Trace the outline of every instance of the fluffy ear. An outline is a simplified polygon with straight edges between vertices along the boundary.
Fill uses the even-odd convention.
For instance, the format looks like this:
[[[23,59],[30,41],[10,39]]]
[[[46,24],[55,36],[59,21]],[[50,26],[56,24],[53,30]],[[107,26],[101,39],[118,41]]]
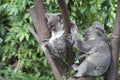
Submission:
[[[96,29],[96,31],[103,31],[101,32],[105,33],[104,27],[101,26],[103,25],[96,21],[92,23],[94,24],[93,25]]]
[[[48,19],[50,15],[50,14],[46,12],[45,15],[46,18]]]
[[[107,32],[103,29],[105,28],[97,27],[96,26],[96,30],[99,31],[103,32],[103,33]]]
[[[56,16],[59,18],[57,19],[61,21],[62,19],[62,14],[60,13],[56,13]]]

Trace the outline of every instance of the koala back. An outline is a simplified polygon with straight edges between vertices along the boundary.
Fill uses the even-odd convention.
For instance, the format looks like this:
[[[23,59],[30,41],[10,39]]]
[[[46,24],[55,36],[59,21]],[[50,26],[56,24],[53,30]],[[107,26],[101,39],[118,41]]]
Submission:
[[[90,52],[92,53],[88,53],[92,55],[87,56],[83,63],[81,65],[80,63],[79,69],[83,69],[87,71],[83,73],[86,75],[93,76],[99,76],[106,72],[110,64],[111,56],[111,54],[109,46],[106,42],[107,41],[101,41],[100,39],[99,43],[95,44],[91,51]],[[86,66],[88,67],[82,67],[83,65]],[[84,69],[85,68],[87,69]]]

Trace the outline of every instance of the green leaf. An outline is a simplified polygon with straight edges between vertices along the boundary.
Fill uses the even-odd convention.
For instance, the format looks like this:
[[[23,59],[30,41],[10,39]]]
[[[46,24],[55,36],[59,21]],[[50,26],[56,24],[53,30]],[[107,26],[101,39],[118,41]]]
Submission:
[[[19,39],[20,43],[24,38],[25,36],[26,35],[22,34]]]
[[[85,7],[81,7],[79,8],[82,14],[83,13],[85,12],[87,8]]]
[[[24,19],[25,19],[29,18],[30,14],[28,13],[24,15]]]
[[[2,40],[4,39],[0,38],[0,44],[4,41]]]
[[[27,41],[29,40],[29,36],[26,32],[25,37]]]
[[[36,72],[38,73],[33,77],[39,77],[40,76],[40,72]]]

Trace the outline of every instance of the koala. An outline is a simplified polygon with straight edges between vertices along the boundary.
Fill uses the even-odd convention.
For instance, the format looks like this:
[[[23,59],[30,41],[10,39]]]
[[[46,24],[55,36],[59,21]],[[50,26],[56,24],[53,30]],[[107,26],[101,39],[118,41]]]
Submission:
[[[98,22],[94,22],[91,27],[90,27],[84,32],[83,36],[85,40],[86,41],[82,41],[75,39],[77,40],[72,40],[72,37],[71,39],[69,35],[67,39],[72,45],[73,43],[73,46],[79,50],[84,53],[83,55],[79,57],[79,59],[83,57],[85,57],[85,58],[79,65],[75,64],[72,65],[72,68],[78,72],[73,76],[77,77],[90,76],[99,76],[105,73],[107,70],[110,64],[111,57],[111,53],[109,43],[108,45],[107,39],[105,35],[105,31],[101,24]]]
[[[66,47],[66,42],[65,35],[66,37],[65,33],[63,21],[61,13],[46,13],[45,15],[47,22],[48,29],[51,31],[51,38],[50,36],[49,40],[46,41],[46,39],[44,45],[47,44],[49,47],[52,53],[52,57],[54,57],[61,58],[61,59],[65,58],[66,54],[66,50],[67,46]],[[71,29],[71,35],[74,36],[72,37],[76,39],[77,31],[77,27],[71,20],[71,26],[70,31]]]

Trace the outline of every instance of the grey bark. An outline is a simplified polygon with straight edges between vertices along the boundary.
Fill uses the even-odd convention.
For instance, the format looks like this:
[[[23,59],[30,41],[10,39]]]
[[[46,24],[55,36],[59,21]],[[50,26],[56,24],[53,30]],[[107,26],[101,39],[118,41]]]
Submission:
[[[110,66],[109,71],[108,71],[106,76],[105,79],[106,80],[118,80],[118,61],[120,49],[120,0],[118,0],[117,8],[116,13],[115,21],[113,33],[112,36],[113,34],[112,38],[111,43],[112,57]]]

